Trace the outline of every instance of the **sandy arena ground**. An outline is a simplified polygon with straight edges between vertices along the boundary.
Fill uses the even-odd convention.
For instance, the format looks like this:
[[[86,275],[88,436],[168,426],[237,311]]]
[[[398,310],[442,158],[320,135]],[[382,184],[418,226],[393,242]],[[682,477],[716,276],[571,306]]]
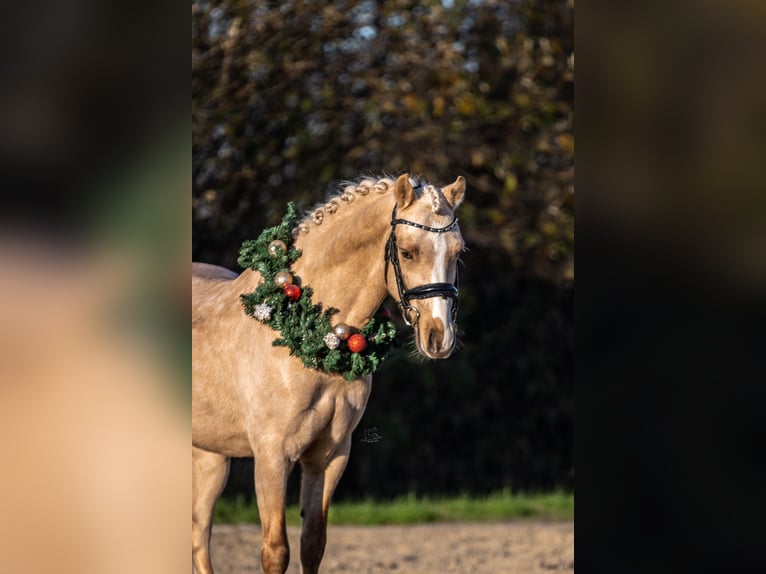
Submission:
[[[326,552],[320,570],[322,574],[346,573],[359,574],[397,573],[408,574],[477,574],[574,572],[574,531],[572,522],[522,520],[500,523],[476,524],[449,523],[402,526],[329,526]],[[261,532],[258,525],[217,525],[213,527],[212,558],[216,574],[262,573],[259,560]],[[288,574],[299,574],[299,527],[288,527],[291,558]]]

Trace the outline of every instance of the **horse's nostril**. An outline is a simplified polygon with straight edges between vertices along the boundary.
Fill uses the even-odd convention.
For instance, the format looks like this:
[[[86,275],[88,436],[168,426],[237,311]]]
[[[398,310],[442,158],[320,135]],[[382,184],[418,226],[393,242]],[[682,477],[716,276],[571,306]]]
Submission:
[[[434,330],[429,333],[428,340],[428,348],[429,352],[433,353],[437,353],[440,349],[440,342],[441,336]]]

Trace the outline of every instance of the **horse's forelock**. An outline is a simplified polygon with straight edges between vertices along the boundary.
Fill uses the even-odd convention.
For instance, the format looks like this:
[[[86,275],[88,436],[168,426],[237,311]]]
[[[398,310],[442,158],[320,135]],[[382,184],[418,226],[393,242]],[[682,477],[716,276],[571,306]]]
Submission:
[[[442,194],[438,191],[436,187],[430,184],[426,184],[423,189],[423,197],[429,204],[433,213],[437,214],[441,208],[442,204]]]

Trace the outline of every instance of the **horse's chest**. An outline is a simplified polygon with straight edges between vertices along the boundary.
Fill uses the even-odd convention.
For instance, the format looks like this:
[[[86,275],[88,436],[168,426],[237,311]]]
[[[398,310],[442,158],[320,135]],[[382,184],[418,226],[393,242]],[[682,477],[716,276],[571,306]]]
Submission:
[[[364,412],[370,392],[369,382],[357,382],[351,383],[343,383],[344,387],[334,386],[317,393],[310,407],[299,414],[295,419],[289,434],[290,438],[286,443],[288,454],[294,460],[308,456],[330,456],[340,445],[344,444],[358,424]]]
[[[331,425],[331,432],[339,437],[344,438],[354,430],[362,416],[366,407],[369,396],[369,386],[361,385],[354,388],[349,388],[336,399],[335,411],[333,417],[333,422]]]

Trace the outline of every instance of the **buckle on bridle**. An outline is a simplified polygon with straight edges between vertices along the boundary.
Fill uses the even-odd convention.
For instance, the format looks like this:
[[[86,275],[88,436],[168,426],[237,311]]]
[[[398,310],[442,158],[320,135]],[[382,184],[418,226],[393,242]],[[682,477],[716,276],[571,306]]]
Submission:
[[[419,310],[415,307],[409,304],[405,305],[400,302],[399,305],[403,318],[407,326],[413,327],[413,328],[417,326],[419,322],[420,314]],[[409,316],[414,312],[414,319]]]

